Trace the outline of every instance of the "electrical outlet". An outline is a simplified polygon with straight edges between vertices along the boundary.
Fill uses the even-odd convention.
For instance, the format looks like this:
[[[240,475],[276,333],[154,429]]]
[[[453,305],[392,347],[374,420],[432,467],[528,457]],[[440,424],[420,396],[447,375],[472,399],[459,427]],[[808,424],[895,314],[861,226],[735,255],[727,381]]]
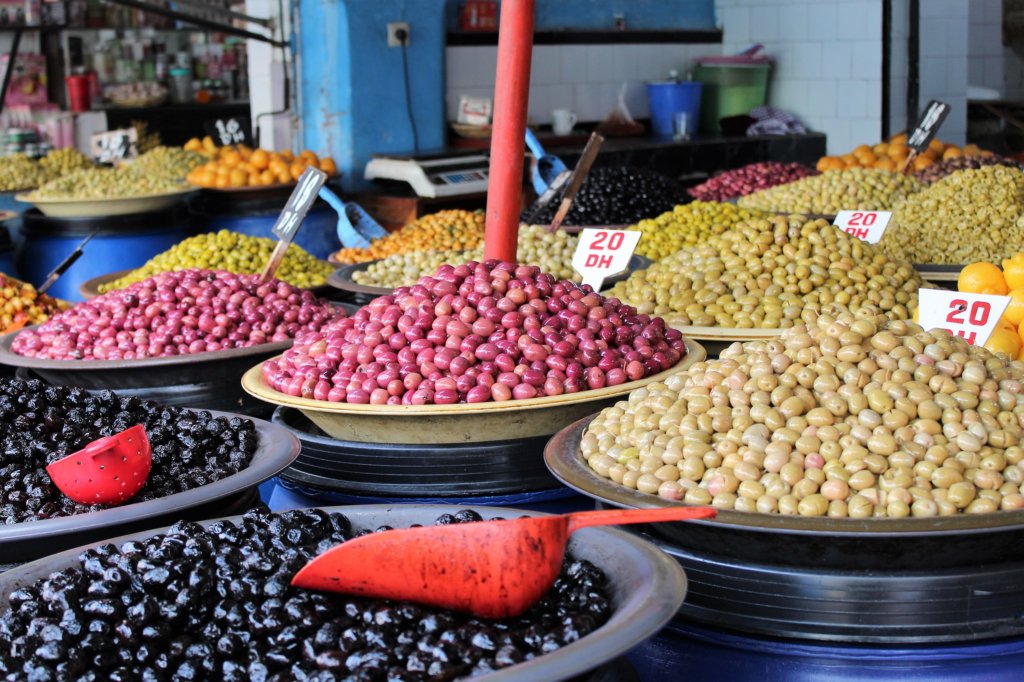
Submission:
[[[401,30],[405,32],[404,44],[408,44],[410,40],[410,32],[409,23],[405,22],[389,22],[387,25],[387,45],[390,47],[399,47],[403,45],[403,41],[398,38],[397,33]]]

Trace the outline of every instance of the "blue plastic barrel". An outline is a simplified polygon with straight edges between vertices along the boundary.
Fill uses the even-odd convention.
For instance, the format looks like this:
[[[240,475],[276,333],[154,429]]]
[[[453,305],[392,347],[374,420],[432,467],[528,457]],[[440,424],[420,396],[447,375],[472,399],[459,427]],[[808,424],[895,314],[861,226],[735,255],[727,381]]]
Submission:
[[[648,83],[647,88],[652,129],[656,135],[667,136],[673,135],[673,115],[678,112],[685,112],[687,116],[687,134],[692,135],[697,131],[700,108],[702,83],[696,82],[663,82],[661,83]]]
[[[238,200],[211,195],[200,195],[190,203],[190,210],[196,221],[205,231],[214,232],[224,229],[253,236],[277,239],[270,233],[288,196],[269,199]],[[324,259],[342,247],[337,234],[337,213],[319,199],[307,215],[293,242],[317,258]]]
[[[675,620],[655,636],[634,649],[629,656],[641,679],[727,680],[731,682],[762,682],[766,680],[785,680],[789,682],[861,682],[887,680],[906,682],[997,682],[1024,679],[1024,640],[1018,639],[976,643],[887,647],[850,644],[825,644],[747,636],[685,624]]]
[[[89,279],[115,271],[140,267],[153,256],[168,249],[195,232],[191,227],[186,213],[179,209],[127,215],[86,218],[61,218],[44,216],[35,208],[23,214],[24,247],[18,260],[19,269],[25,279],[36,286],[40,285],[51,271],[72,252],[83,239],[95,229],[100,229],[86,247],[82,256],[48,291],[50,295],[67,300],[80,301],[79,286]]]

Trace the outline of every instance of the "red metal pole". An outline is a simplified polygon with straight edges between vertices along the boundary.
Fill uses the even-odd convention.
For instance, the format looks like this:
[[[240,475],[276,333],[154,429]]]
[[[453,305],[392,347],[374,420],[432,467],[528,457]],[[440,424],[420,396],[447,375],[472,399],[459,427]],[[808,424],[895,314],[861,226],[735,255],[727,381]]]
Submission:
[[[533,35],[535,0],[505,0],[501,3],[495,92],[485,236],[485,258],[515,261],[516,257],[524,158],[524,138],[526,123]]]

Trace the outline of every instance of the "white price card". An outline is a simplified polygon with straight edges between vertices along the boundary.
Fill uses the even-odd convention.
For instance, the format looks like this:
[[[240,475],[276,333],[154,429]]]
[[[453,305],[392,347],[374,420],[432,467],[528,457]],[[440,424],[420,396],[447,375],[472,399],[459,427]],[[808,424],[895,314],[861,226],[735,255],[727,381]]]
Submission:
[[[642,233],[638,231],[619,230],[595,228],[588,228],[581,231],[578,244],[572,259],[573,268],[582,276],[583,284],[588,284],[599,292],[604,279],[627,268]]]
[[[842,231],[870,244],[877,244],[881,239],[890,220],[892,215],[891,211],[844,210],[837,214],[833,224]]]
[[[923,328],[927,330],[939,328],[948,330],[954,335],[959,335],[972,345],[981,346],[987,342],[1010,302],[1010,297],[985,294],[975,294],[944,290],[921,288],[919,292],[919,320]]]

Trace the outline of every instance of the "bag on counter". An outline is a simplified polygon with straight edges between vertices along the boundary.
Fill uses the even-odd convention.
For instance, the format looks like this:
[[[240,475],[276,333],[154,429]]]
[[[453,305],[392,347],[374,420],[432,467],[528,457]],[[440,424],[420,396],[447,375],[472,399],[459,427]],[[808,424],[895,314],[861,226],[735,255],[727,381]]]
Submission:
[[[645,129],[644,125],[633,119],[625,102],[625,97],[628,85],[624,82],[619,92],[617,104],[597,127],[597,131],[608,137],[624,137],[642,135]]]

